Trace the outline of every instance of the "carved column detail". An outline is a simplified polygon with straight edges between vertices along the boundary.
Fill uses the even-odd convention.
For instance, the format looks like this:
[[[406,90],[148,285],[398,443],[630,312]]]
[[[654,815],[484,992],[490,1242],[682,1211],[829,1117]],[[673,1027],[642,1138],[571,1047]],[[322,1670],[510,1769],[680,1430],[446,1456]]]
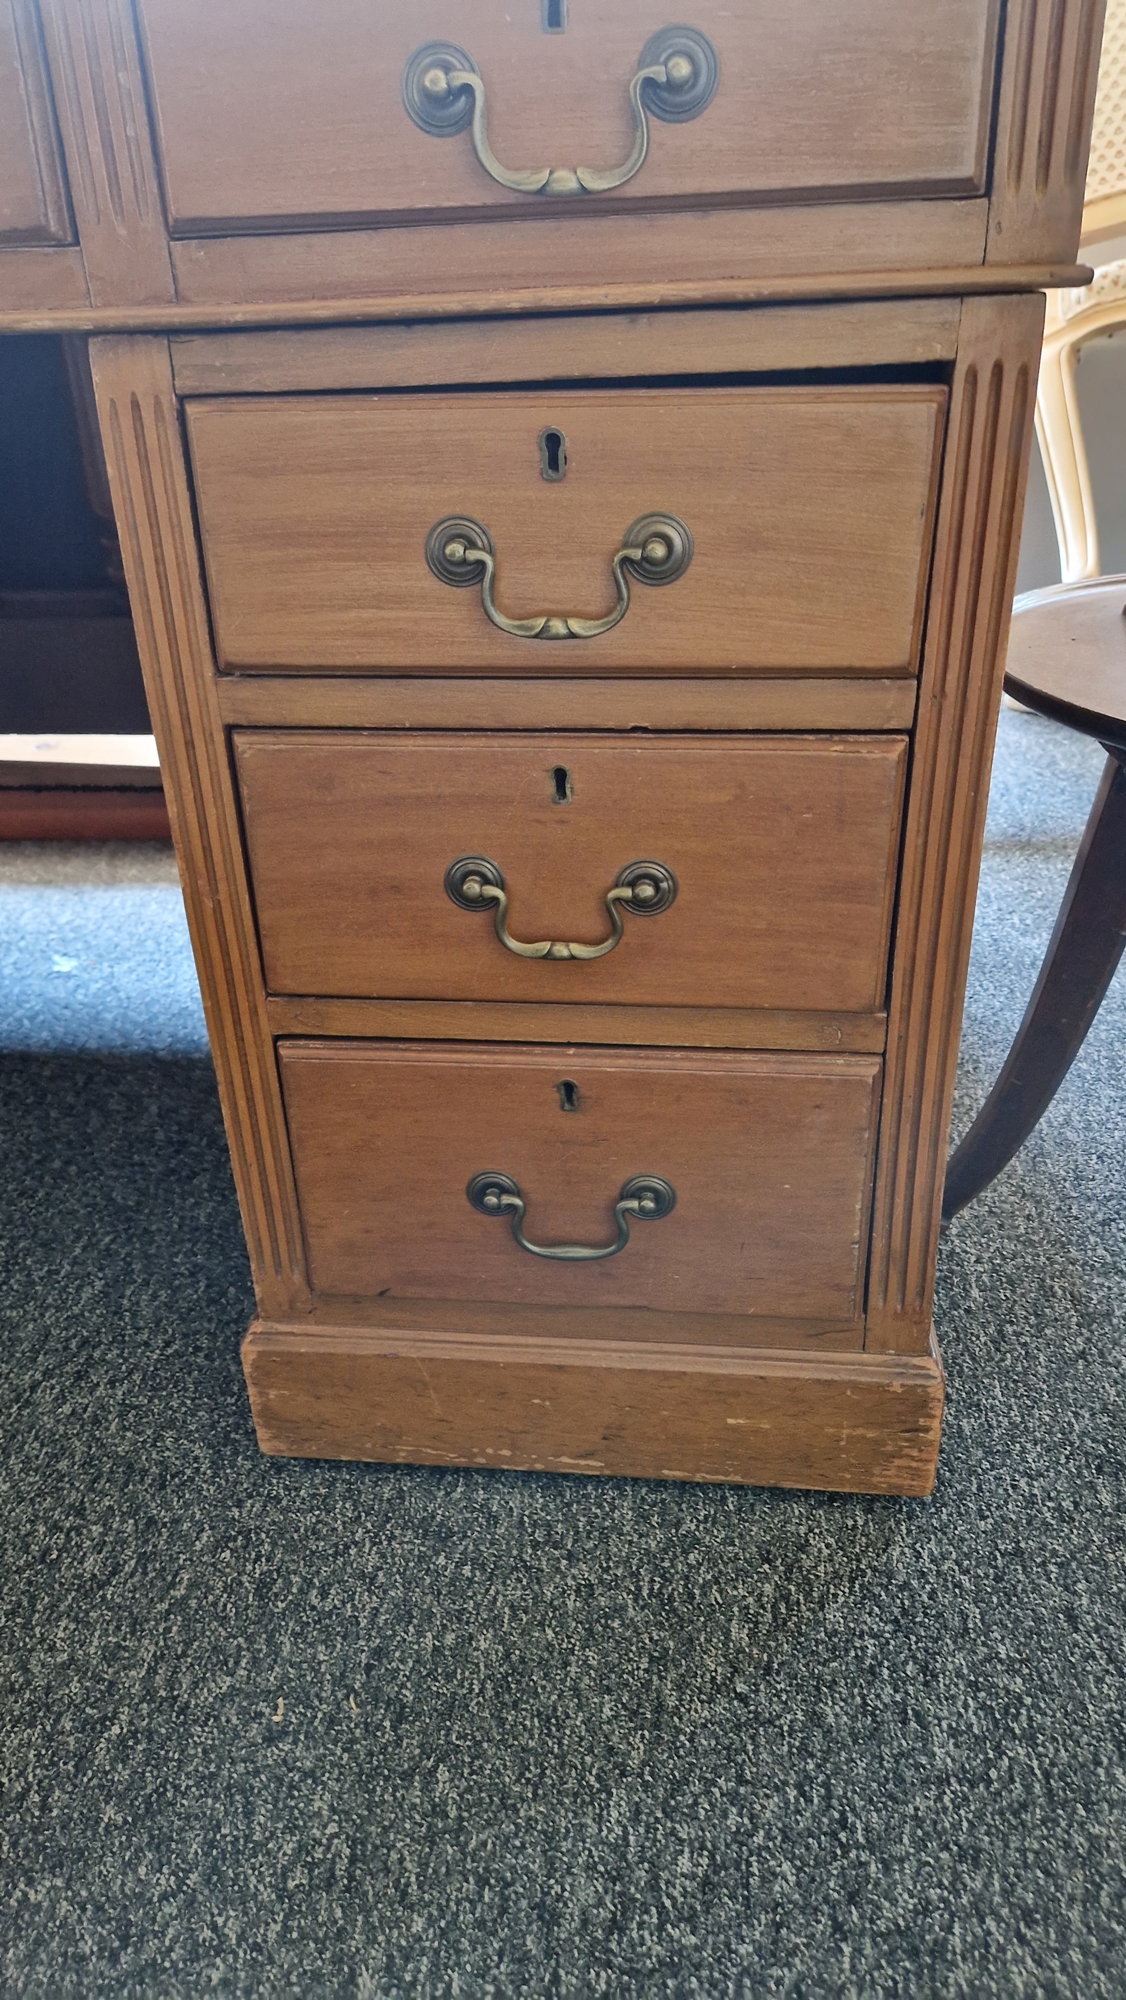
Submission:
[[[308,1306],[303,1245],[287,1135],[242,856],[240,834],[214,680],[214,669],[167,340],[142,336],[99,339],[90,343],[94,381],[138,644],[184,886],[185,899],[260,1310],[275,1314]]]
[[[986,263],[1062,262],[1073,255],[1081,218],[1087,163],[1087,144],[1093,109],[1106,0],[1018,0],[1010,8],[998,109]]]
[[[55,85],[58,116],[92,302],[124,306],[174,303],[176,296],[166,238],[160,189],[136,30],[128,0],[42,0],[42,15]]]
[[[871,1350],[926,1352],[951,1101],[996,717],[1013,591],[1044,308],[1043,295],[965,301],[949,421],[931,597],[934,609],[925,646],[894,951],[883,1106],[875,1194],[866,1345]]]

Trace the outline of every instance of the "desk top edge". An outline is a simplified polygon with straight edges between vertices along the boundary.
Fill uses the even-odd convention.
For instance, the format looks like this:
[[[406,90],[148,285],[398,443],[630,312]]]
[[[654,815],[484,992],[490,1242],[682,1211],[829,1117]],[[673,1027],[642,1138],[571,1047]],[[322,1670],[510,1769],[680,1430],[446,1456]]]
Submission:
[[[706,283],[667,281],[649,284],[375,296],[363,298],[215,305],[79,306],[0,311],[0,334],[62,332],[97,334],[174,333],[365,323],[393,323],[408,320],[507,318],[517,314],[564,315],[684,309],[699,306],[750,306],[802,302],[852,302],[865,300],[1021,293],[1087,285],[1094,274],[1085,264],[997,265],[922,270],[745,279]]]

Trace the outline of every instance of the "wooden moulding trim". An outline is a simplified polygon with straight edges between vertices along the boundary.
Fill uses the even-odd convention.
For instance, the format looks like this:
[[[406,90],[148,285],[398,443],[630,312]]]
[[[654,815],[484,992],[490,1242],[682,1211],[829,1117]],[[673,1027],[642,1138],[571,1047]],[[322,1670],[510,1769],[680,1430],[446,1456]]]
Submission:
[[[864,368],[941,363],[956,354],[960,299],[936,299],[677,309],[617,316],[586,316],[580,327],[555,316],[529,316],[516,320],[431,321],[372,326],[177,336],[172,342],[173,371],[178,395],[310,392],[628,376],[699,374],[705,354],[708,372]]]
[[[786,1486],[803,1489],[925,1496],[932,1490],[942,1418],[943,1376],[936,1349],[918,1357],[793,1353],[451,1333],[301,1326],[256,1320],[243,1343],[243,1363],[260,1447],[280,1455]]]
[[[245,1230],[259,1298],[269,1309],[293,1310],[307,1297],[303,1245],[276,1067],[271,1046],[222,729],[215,702],[212,660],[166,340],[97,341],[91,357],[141,661],[176,845]]]
[[[953,394],[933,585],[934,605],[924,660],[893,961],[883,1113],[878,1155],[867,1322],[868,1349],[918,1349],[927,1341],[951,1098],[988,784],[989,758],[999,698],[1030,442],[1043,304],[1032,300],[968,303]]]
[[[622,1045],[882,1054],[886,1038],[886,1016],[751,1009],[651,1007],[401,999],[394,1000],[271,996],[267,1003],[270,1026],[274,1035],[475,1041],[552,1042],[568,1045]]]
[[[903,665],[864,666],[847,660],[830,665],[770,664],[735,667],[719,682],[715,658],[700,662],[694,654],[654,665],[620,668],[618,686],[627,686],[636,676],[652,688],[675,682],[687,688],[700,684],[735,688],[786,679],[818,685],[868,681],[885,685],[894,680],[913,687],[917,679],[920,631],[926,596],[927,562],[934,531],[928,514],[919,537],[919,607],[913,632],[905,644]],[[309,646],[310,658],[291,665],[268,660],[227,659],[216,665],[221,684],[238,679],[245,687],[260,679],[271,680],[278,691],[288,679],[312,684],[337,679],[371,684],[385,679],[401,687],[409,681],[419,687],[430,679],[449,689],[458,681],[471,685],[485,673],[496,687],[529,685],[519,667],[506,668],[501,662],[472,662],[453,672],[439,652],[433,661],[415,663],[397,659],[383,666],[362,659],[318,665]],[[579,685],[586,679],[606,685],[606,670],[592,666],[572,673],[572,684]],[[941,453],[934,453],[928,499],[934,495],[941,469]]]
[[[799,1319],[756,1314],[656,1310],[645,1307],[551,1306],[462,1300],[313,1294],[308,1310],[286,1315],[278,1324],[307,1336],[344,1331],[362,1335],[372,1333],[432,1337],[437,1317],[443,1338],[503,1339],[505,1346],[514,1338],[564,1343],[569,1353],[575,1343],[650,1351],[654,1346],[729,1351],[778,1351],[788,1354],[798,1347],[818,1354],[843,1351],[858,1355],[863,1344],[861,1319]]]
[[[280,1323],[288,1330],[310,1336],[338,1333],[433,1337],[437,1316],[442,1338],[491,1342],[500,1337],[505,1347],[512,1339],[544,1341],[554,1346],[624,1347],[648,1353],[652,1348],[760,1352],[861,1353],[864,1327],[861,1319],[798,1319],[756,1314],[672,1311],[632,1307],[518,1305],[508,1301],[485,1302],[314,1294],[307,1313],[287,1315]]]
[[[915,718],[915,679],[744,679],[734,682],[700,679],[688,684],[671,680],[565,681],[392,678],[310,678],[290,676],[220,678],[215,686],[219,712],[228,726],[443,730],[554,729],[707,731],[778,730],[906,730]]]
[[[0,309],[0,333],[64,330],[123,333],[290,326],[448,318],[660,309],[666,307],[839,299],[848,300],[1019,292],[1086,285],[1093,275],[1090,265],[1030,263],[1021,265],[963,266],[940,270],[892,271],[682,283],[675,281],[561,288],[544,287],[442,294],[373,295],[354,299],[311,300],[307,298],[265,303],[223,302],[199,306],[121,304],[51,311]]]

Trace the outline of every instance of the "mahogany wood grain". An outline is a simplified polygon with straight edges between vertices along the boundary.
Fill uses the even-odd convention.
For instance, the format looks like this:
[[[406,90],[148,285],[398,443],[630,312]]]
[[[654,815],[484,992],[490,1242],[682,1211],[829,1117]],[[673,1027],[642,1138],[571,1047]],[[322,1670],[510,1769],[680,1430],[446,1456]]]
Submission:
[[[270,996],[266,1002],[269,1022],[276,1036],[453,1040],[716,1048],[721,1049],[799,1050],[833,1053],[883,1053],[887,1033],[884,1013],[850,1014],[774,1009],[477,1002],[472,1001],[368,1000]]]
[[[187,423],[216,640],[224,668],[575,673],[765,671],[913,673],[923,610],[945,391],[937,386],[518,391],[464,394],[204,399],[187,404]],[[633,521],[657,508],[685,520],[696,541],[691,567],[668,588],[635,587],[628,616],[600,638],[552,646],[507,635],[488,622],[477,589],[453,589],[429,573],[424,556],[426,535],[444,515],[467,515],[485,524],[497,552],[496,602],[512,618],[557,611],[599,618],[615,603],[609,561]],[[554,425],[567,435],[567,477],[551,484],[541,476],[537,437]]]
[[[180,443],[167,340],[144,336],[93,341],[91,359],[122,552],[171,825],[180,863],[186,907],[251,1263],[261,1309],[294,1312],[307,1302],[303,1247],[278,1080],[266,1013],[253,921],[243,873],[239,826],[215,695],[214,671],[186,471]]]
[[[141,0],[140,9],[170,223],[178,237],[496,212],[532,221],[558,208],[606,210],[701,199],[807,202],[825,196],[983,193],[996,42],[996,9],[990,0],[853,0],[847,9],[821,8],[814,22],[789,0],[760,0],[751,13],[719,0],[695,0],[691,23],[713,41],[720,79],[712,104],[687,125],[652,122],[649,157],[635,179],[611,194],[561,201],[504,191],[475,162],[467,133],[444,139],[426,136],[408,118],[399,93],[404,67],[421,44],[451,40],[471,55],[486,82],[491,145],[510,166],[614,166],[629,154],[632,138],[626,90],[643,44],[670,19],[658,0],[570,0],[565,33],[544,33],[538,3],[503,8],[497,0],[412,0],[324,0],[315,12],[294,5],[263,13],[217,0]]]
[[[279,1054],[312,1280],[316,1293],[591,1306],[616,1305],[850,1322],[859,1320],[880,1063],[869,1057],[358,1043],[281,1043]],[[475,1212],[464,1193],[471,1175],[496,1169],[515,1178],[527,1203],[524,1231],[533,1242],[599,1244],[613,1240],[613,1206],[627,1177],[644,1172],[661,1175],[676,1188],[676,1208],[660,1221],[635,1222],[628,1247],[612,1259],[583,1264],[543,1261],[516,1246],[506,1220]],[[562,1109],[563,1081],[575,1086],[576,1109]]]
[[[109,325],[119,325],[122,307],[171,304],[176,297],[168,250],[157,167],[152,148],[143,72],[130,0],[39,0],[73,205],[92,303],[110,307]]]
[[[877,1173],[866,1341],[870,1349],[922,1352],[928,1339],[948,1127],[994,734],[1011,608],[1043,318],[1042,299],[1027,299],[966,301],[953,392],[932,587],[933,610],[924,655],[893,956],[886,1079]]]
[[[550,679],[336,678],[261,675],[223,677],[216,686],[222,719],[231,725],[423,730],[449,728],[471,731],[509,728],[517,717],[524,728],[551,730],[581,728],[623,731],[856,730],[909,730],[914,719],[916,684],[913,679],[803,677],[789,678],[653,680],[635,677],[614,681]]]
[[[725,1482],[924,1497],[932,1491],[942,1418],[944,1377],[933,1343],[926,1357],[741,1353],[588,1342],[577,1348],[545,1338],[443,1332],[440,1313],[431,1332],[397,1328],[392,1317],[381,1331],[254,1323],[243,1346],[243,1361],[259,1440],[264,1451],[299,1456]]]
[[[89,296],[82,253],[76,246],[36,247],[0,247],[0,332],[54,331],[86,319],[89,314]]]
[[[574,378],[698,374],[705,355],[709,372],[787,371],[916,365],[954,359],[961,306],[956,298],[635,313],[586,319],[578,330],[571,320],[539,315],[518,319],[332,327],[315,332],[291,330],[178,336],[171,345],[176,392],[183,396],[501,384]]]
[[[774,1008],[866,1013],[882,1007],[907,746],[904,737],[620,738],[588,735],[394,736],[325,731],[236,731],[234,746],[267,987],[278,994]],[[514,937],[599,944],[611,933],[605,899],[624,865],[655,858],[673,872],[678,890],[671,907],[651,917],[626,913],[624,936],[611,954],[593,961],[520,958],[500,944],[488,909],[460,909],[443,889],[447,867],[464,854],[486,856],[501,870],[509,899],[507,926]]]
[[[34,0],[9,0],[0,13],[0,246],[65,244],[74,240],[59,142]]]

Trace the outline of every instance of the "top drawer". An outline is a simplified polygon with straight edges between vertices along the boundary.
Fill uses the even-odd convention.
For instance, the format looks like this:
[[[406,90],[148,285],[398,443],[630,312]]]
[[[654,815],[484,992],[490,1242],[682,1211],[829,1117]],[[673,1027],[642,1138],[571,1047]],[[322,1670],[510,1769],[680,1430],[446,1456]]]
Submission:
[[[659,38],[678,19],[652,0],[460,0],[322,0],[322,5],[268,8],[215,0],[141,0],[140,13],[171,230],[181,236],[277,228],[347,227],[373,220],[464,216],[517,209],[546,214],[585,204],[791,201],[977,193],[984,189],[998,9],[992,0],[763,0],[736,8],[727,0],[693,0],[689,37],[673,28],[671,81],[635,84],[638,112],[631,115],[630,80],[663,54]],[[488,148],[502,173],[556,174],[540,190],[510,188],[491,176],[465,124],[474,104],[471,85],[445,86],[434,74],[464,58],[478,74]],[[620,184],[583,189],[576,168],[614,179],[637,156],[640,125],[648,131],[648,154]],[[408,115],[408,95],[419,117],[446,129],[436,137]]]

